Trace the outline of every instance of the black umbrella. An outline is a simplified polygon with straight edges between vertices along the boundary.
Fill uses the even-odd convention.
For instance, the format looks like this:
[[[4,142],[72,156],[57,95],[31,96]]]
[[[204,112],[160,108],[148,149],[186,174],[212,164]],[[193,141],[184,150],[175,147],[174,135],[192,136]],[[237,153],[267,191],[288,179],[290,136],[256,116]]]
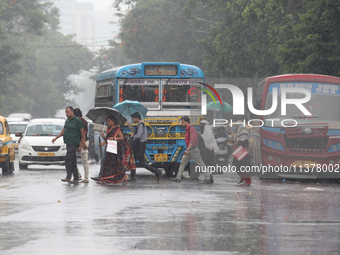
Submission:
[[[100,124],[104,124],[109,116],[114,116],[116,120],[116,122],[115,120],[116,125],[122,125],[126,123],[127,119],[117,110],[112,108],[106,107],[98,107],[90,109],[86,116],[95,123]]]

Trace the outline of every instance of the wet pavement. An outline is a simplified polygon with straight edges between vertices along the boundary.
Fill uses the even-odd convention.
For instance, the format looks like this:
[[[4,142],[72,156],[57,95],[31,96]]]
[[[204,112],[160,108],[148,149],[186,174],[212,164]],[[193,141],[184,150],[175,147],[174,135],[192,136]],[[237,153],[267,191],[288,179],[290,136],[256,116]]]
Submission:
[[[255,178],[251,187],[240,187],[235,185],[238,179],[236,174],[215,175],[215,185],[203,185],[187,178],[180,183],[174,183],[165,177],[157,184],[156,178],[144,169],[137,169],[138,182],[125,185],[100,185],[91,180],[89,184],[71,184],[63,183],[59,180],[65,177],[64,166],[29,166],[28,170],[18,170],[18,162],[15,162],[16,171],[10,176],[0,176],[0,254],[122,254],[195,254],[340,254],[340,223],[339,184],[332,182],[263,182]],[[99,164],[91,163],[90,176],[95,176],[99,169]],[[82,164],[78,166],[83,171]]]

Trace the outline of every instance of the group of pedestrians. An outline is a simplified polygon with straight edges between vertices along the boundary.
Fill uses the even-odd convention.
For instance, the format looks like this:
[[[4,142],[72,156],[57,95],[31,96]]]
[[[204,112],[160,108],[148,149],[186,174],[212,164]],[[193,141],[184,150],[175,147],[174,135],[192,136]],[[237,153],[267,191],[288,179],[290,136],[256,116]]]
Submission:
[[[108,128],[106,134],[102,133],[103,142],[98,145],[105,146],[109,144],[117,149],[114,153],[104,150],[98,177],[91,178],[101,184],[125,184],[129,181],[136,181],[136,166],[145,168],[156,175],[157,181],[159,181],[162,171],[146,163],[144,157],[147,141],[147,129],[145,123],[142,121],[140,113],[136,112],[131,115],[133,123],[137,124],[135,131],[130,122],[129,124],[132,134],[130,141],[127,140],[119,126],[116,123],[115,116],[107,116],[107,123]],[[52,139],[52,143],[62,136],[67,150],[65,161],[66,173],[66,177],[60,181],[74,183],[89,183],[89,177],[88,150],[89,143],[87,138],[88,124],[86,120],[82,117],[82,113],[79,108],[73,109],[70,105],[64,110],[67,118],[63,129],[56,137]],[[213,175],[208,172],[206,165],[210,165],[212,156],[204,157],[208,160],[203,160],[201,154],[208,155],[212,155],[218,148],[213,138],[213,133],[209,124],[206,120],[201,121],[202,136],[198,134],[195,128],[190,125],[190,118],[184,115],[181,119],[181,124],[186,130],[185,137],[186,149],[180,163],[178,172],[176,178],[170,178],[172,181],[180,183],[185,168],[190,161],[194,160],[196,164],[206,169],[203,173],[204,177],[202,184],[210,184],[214,183]],[[238,142],[245,148],[249,147],[249,138],[243,129],[239,127],[238,136],[243,139]],[[80,174],[77,165],[77,155],[80,151],[82,161],[84,168],[84,179],[80,182]],[[250,177],[242,175],[238,184],[245,185],[250,185],[251,181]],[[233,161],[234,165],[239,168],[242,164],[250,164],[250,156],[241,162]],[[130,171],[130,178],[125,172]]]

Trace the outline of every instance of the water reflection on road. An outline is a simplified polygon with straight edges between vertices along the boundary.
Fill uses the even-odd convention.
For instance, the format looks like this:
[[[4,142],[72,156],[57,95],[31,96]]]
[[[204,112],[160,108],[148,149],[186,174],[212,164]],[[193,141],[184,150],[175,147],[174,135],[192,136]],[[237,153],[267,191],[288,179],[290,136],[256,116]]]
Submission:
[[[251,187],[241,187],[235,186],[237,175],[215,175],[215,185],[201,185],[194,181],[186,180],[179,184],[164,178],[157,184],[155,177],[143,170],[139,171],[138,182],[122,186],[104,186],[94,183],[73,185],[59,182],[65,175],[63,167],[29,167],[29,170],[17,171],[11,176],[0,176],[0,248],[1,254],[114,254],[122,251],[126,254],[196,254],[206,250],[210,254],[337,254],[340,250],[340,221],[338,216],[340,212],[337,183],[297,182],[263,182],[256,179]],[[91,164],[90,176],[94,176],[100,167],[96,164]]]

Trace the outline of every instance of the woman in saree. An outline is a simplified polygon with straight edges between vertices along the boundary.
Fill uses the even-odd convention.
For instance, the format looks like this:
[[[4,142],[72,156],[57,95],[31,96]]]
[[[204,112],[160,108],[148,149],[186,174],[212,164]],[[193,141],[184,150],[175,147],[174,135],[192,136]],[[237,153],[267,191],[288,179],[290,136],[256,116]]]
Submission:
[[[116,184],[121,183],[125,185],[129,180],[128,176],[125,171],[127,171],[136,169],[134,161],[130,147],[120,128],[115,124],[115,117],[110,115],[107,119],[108,130],[106,137],[103,132],[102,135],[104,142],[100,143],[100,147],[106,144],[108,140],[113,140],[117,141],[117,154],[113,153],[107,152],[103,162],[102,173],[100,179],[97,183],[104,184],[108,183],[112,184]]]

